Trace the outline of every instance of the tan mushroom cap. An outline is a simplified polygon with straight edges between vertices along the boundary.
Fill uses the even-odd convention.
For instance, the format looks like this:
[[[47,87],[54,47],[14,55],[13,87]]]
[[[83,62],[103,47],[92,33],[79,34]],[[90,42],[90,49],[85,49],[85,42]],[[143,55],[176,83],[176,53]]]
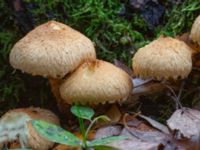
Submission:
[[[30,120],[34,119],[41,120],[58,125],[59,125],[59,120],[57,116],[55,114],[50,111],[45,109],[37,108],[29,107],[31,108],[23,108],[11,110],[4,114],[0,120],[0,124],[1,126],[0,130],[3,130],[4,132],[8,132],[6,134],[8,138],[7,141],[3,141],[6,142],[14,142],[14,141],[19,143],[18,139],[19,141],[19,137],[22,143],[23,141],[24,146],[28,148],[31,148],[39,150],[47,150],[52,147],[54,143],[47,140],[40,136],[33,128],[30,122]],[[2,133],[2,131],[1,132],[0,134],[3,139],[5,133]],[[0,147],[2,147],[2,142],[0,139]]]
[[[60,87],[60,92],[62,99],[66,101],[66,103],[73,104],[71,103],[90,104],[97,104],[101,103],[103,104],[107,102],[112,103],[112,102],[126,100],[133,87],[131,78],[128,74],[119,68],[108,62],[106,62],[101,60],[98,60],[94,61],[89,61],[84,63],[63,82]]]
[[[85,36],[79,32],[64,24],[54,21],[50,21],[37,27],[26,35],[26,36],[16,43],[12,49],[10,55],[10,61],[11,65],[15,68],[34,75],[40,75],[45,77],[62,78],[68,73],[72,71],[80,65],[83,61],[97,58],[96,57],[96,53],[92,41]]]
[[[190,34],[190,38],[194,41],[192,42],[197,42],[200,46],[200,14],[195,20],[192,26],[191,33]]]
[[[140,77],[144,79],[149,78],[154,78],[159,80],[166,79],[171,79],[169,78],[177,79],[178,77],[185,78],[186,78],[191,71],[192,67],[192,63],[191,52],[190,48],[183,42],[173,38],[169,37],[160,37],[144,47],[139,49],[134,56],[132,60],[132,64],[134,72],[135,75]]]

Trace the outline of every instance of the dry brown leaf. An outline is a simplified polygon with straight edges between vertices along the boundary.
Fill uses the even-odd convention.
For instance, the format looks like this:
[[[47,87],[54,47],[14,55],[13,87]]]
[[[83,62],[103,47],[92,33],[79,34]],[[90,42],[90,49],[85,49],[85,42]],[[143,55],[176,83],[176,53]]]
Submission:
[[[107,111],[105,115],[109,117],[110,118],[110,122],[112,123],[116,123],[119,122],[120,119],[122,115],[119,109],[116,104],[113,104],[109,110]]]
[[[147,117],[143,115],[139,115],[140,117],[144,119],[148,122],[155,128],[163,132],[164,133],[169,134],[169,130],[168,130],[167,126],[164,125],[160,123],[155,120],[154,120],[151,118]]]
[[[176,110],[170,118],[170,119],[167,120],[167,123],[169,127],[172,131],[176,131],[177,138],[181,138],[184,137],[186,138],[200,141],[200,111],[188,108],[184,108]]]
[[[142,131],[137,129],[131,128],[127,129],[123,129],[120,135],[124,135],[129,136],[133,138],[138,139],[144,141],[148,143],[157,143],[158,145],[163,144],[161,145],[166,145],[167,143],[172,141],[171,137],[168,135],[156,130],[152,131]]]
[[[170,150],[176,150],[174,149],[181,150],[181,149],[185,150],[185,148],[182,148],[186,145],[182,146],[184,143],[180,144],[176,142],[176,140],[172,138],[172,134],[171,136],[169,132],[170,131],[165,131],[166,129],[165,125],[163,130],[163,126],[161,125],[157,122],[152,119],[146,118],[148,117],[143,116],[143,119],[148,120],[147,122],[143,120],[138,120],[140,119],[136,118],[137,115],[132,116],[127,114],[125,116],[124,114],[123,120],[125,126],[121,132],[120,135],[123,135],[131,137],[132,140],[135,139],[136,141],[137,146],[139,146],[139,148],[141,143],[141,149],[142,150],[143,147],[142,147],[144,143],[137,142],[139,141],[137,140],[142,140],[140,141],[145,142],[146,145],[151,145],[152,143],[157,147],[155,148],[161,147],[161,149]],[[160,132],[159,130],[155,129],[155,127],[161,128],[160,131],[164,130],[164,132]],[[152,124],[155,126],[154,128],[150,125]],[[134,145],[134,142],[132,141],[133,143]],[[168,133],[169,133],[169,134],[165,134]]]
[[[128,129],[131,128],[136,129],[142,131],[146,131],[144,132],[149,131],[154,131],[155,129],[150,126],[143,121],[138,119],[138,118],[135,117],[139,114],[131,115],[125,114],[123,117],[123,124],[127,130]]]

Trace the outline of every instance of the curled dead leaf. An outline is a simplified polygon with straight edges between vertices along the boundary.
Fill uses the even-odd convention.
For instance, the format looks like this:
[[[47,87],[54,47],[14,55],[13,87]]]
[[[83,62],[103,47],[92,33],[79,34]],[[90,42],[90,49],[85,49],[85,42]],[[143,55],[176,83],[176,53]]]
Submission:
[[[167,120],[167,123],[169,127],[172,131],[176,132],[176,135],[178,139],[184,138],[184,137],[186,138],[200,141],[200,111],[188,108],[183,108],[175,111],[171,117]]]

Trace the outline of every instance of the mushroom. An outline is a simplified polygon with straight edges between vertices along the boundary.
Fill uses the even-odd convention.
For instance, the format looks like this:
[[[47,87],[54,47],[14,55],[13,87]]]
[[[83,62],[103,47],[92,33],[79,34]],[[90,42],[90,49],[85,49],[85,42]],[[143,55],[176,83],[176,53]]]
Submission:
[[[182,79],[187,77],[191,71],[192,67],[192,63],[191,52],[190,48],[183,42],[173,38],[169,37],[159,37],[158,39],[152,42],[144,47],[139,49],[134,56],[132,60],[132,65],[134,72],[135,75],[139,77],[144,79],[149,78],[153,78],[159,80],[165,79],[166,80],[171,79],[175,79],[175,80],[179,77],[183,78]]]
[[[173,83],[170,81],[176,81],[179,77],[183,79],[187,77],[191,71],[192,67],[192,53],[190,47],[189,47],[182,41],[169,37],[160,37],[156,40],[155,40],[149,44],[144,47],[139,49],[134,56],[132,60],[132,65],[134,72],[135,75],[143,79],[145,79],[149,78],[153,80],[163,81],[158,83],[160,83],[160,85],[158,91],[161,89],[163,90],[167,88],[173,95],[174,96],[170,96],[176,103],[176,108],[178,108],[178,106],[182,107],[179,101],[179,97],[175,96],[174,89],[170,86],[172,85],[166,85]],[[181,90],[182,92],[183,84],[184,83],[182,83],[180,92]],[[134,89],[133,92],[134,94]]]
[[[191,33],[190,32],[190,37],[194,43],[195,42],[198,43],[199,47],[200,45],[200,14],[195,20],[192,26]]]
[[[75,69],[86,60],[92,60],[96,58],[95,50],[92,42],[85,36],[79,32],[64,24],[54,21],[50,21],[37,27],[29,33],[23,38],[15,44],[10,53],[10,64],[15,68],[34,75],[40,75],[46,77],[59,78],[63,78],[67,73],[71,72]]]
[[[51,81],[55,81],[55,83],[60,82],[61,79],[65,77],[68,73],[72,72],[80,65],[84,62],[88,60],[96,60],[96,54],[94,46],[91,40],[79,32],[64,24],[54,21],[50,21],[37,27],[29,33],[23,38],[15,44],[10,53],[10,63],[14,68],[22,70],[24,72],[29,73],[33,75],[39,75],[44,77],[48,77],[49,81],[51,86]],[[52,87],[52,91],[58,91],[58,87],[54,83]],[[58,93],[54,92],[53,93],[59,103],[60,98]]]
[[[132,81],[129,75],[124,71],[110,63],[105,61],[100,60],[97,60],[93,61],[88,61],[84,63],[64,80],[61,84],[60,87],[60,93],[62,100],[63,98],[63,103],[67,103],[70,104],[74,103],[85,104],[90,104],[90,105],[102,103],[103,104],[107,102],[112,103],[116,101],[121,101],[126,100],[126,99],[129,95],[133,87]]]
[[[2,150],[3,145],[9,143],[16,142],[20,144],[14,144],[17,145],[21,145],[22,148],[30,148],[38,150],[47,150],[52,147],[54,143],[47,140],[40,136],[33,128],[30,122],[32,119],[43,120],[54,124],[59,125],[59,120],[57,116],[53,113],[50,111],[45,109],[37,108],[29,107],[31,108],[23,108],[11,110],[6,113],[1,117],[0,122],[0,147]]]

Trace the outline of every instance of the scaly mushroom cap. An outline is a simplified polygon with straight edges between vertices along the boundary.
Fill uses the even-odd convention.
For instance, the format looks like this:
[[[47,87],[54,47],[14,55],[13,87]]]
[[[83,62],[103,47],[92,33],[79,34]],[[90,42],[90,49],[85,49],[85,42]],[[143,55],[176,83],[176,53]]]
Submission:
[[[109,102],[111,103],[117,101],[125,100],[129,95],[133,87],[131,79],[129,75],[125,72],[119,68],[108,62],[107,62],[100,60],[97,60],[93,61],[89,61],[84,63],[63,82],[60,87],[60,92],[62,99],[66,101],[66,103],[73,104],[71,103],[90,104],[95,104]]]
[[[190,34],[190,38],[194,41],[192,42],[197,42],[200,46],[200,14],[195,20],[192,26],[191,33]]]
[[[47,122],[59,125],[59,120],[57,116],[51,112],[51,111],[39,108],[34,108],[30,107],[32,108],[24,108],[11,110],[4,114],[0,120],[0,138],[1,136],[0,143],[0,147],[2,147],[3,143],[12,142],[16,141],[22,144],[27,148],[32,148],[38,150],[47,150],[52,147],[54,143],[47,140],[40,136],[33,128],[30,122],[31,119],[43,120]]]
[[[191,50],[190,49],[185,43],[176,39],[174,39],[170,37],[161,37],[156,40],[152,42],[144,47],[139,49],[134,56],[132,60],[132,64],[134,72],[135,75],[140,77],[144,79],[149,78],[154,78],[160,80],[165,79],[169,79],[171,78],[176,79],[179,77],[183,78],[187,77],[190,72],[191,72],[192,66]]]
[[[95,59],[96,55],[94,47],[92,42],[85,36],[79,32],[64,24],[54,21],[50,21],[37,27],[26,35],[26,36],[16,43],[12,49],[10,55],[10,61],[11,65],[15,68],[34,75],[40,75],[45,77],[62,78],[68,73],[72,71],[80,65],[84,61],[89,59]]]

